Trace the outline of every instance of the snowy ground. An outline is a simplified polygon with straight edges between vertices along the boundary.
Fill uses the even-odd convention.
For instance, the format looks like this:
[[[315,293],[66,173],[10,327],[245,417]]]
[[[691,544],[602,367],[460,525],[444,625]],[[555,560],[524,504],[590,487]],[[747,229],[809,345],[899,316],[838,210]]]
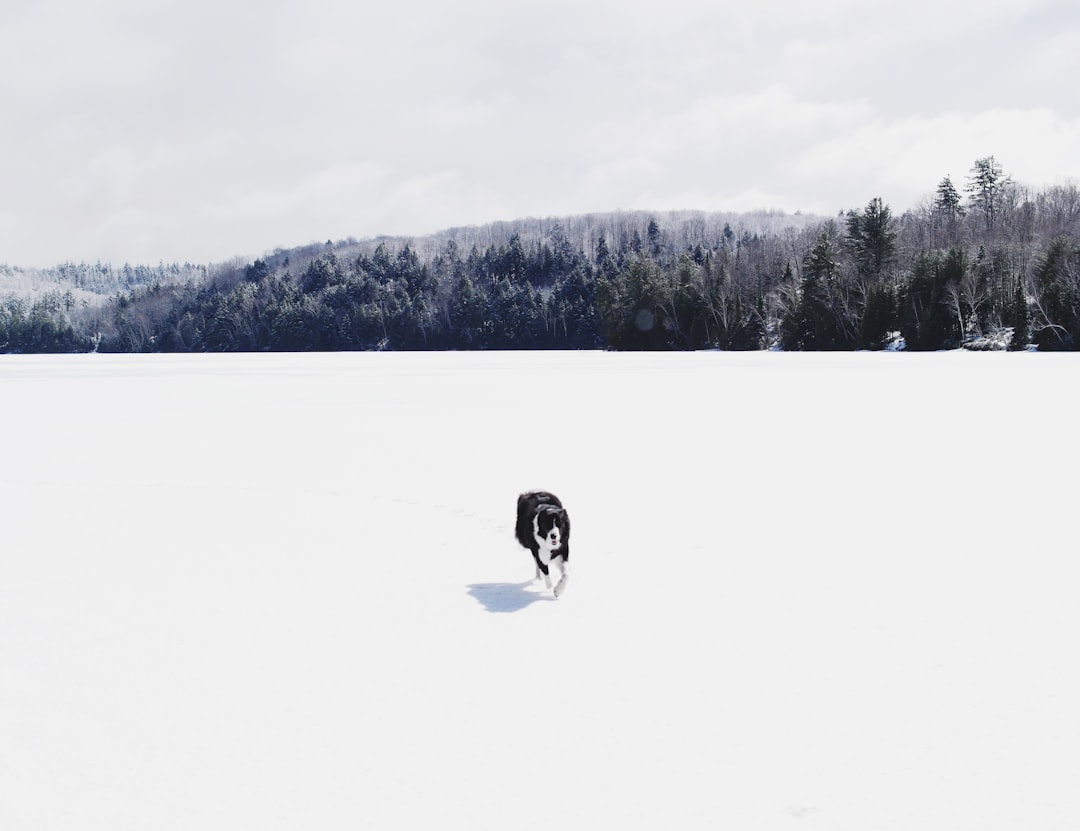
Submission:
[[[472,354],[7,357],[0,363],[0,827],[14,831],[637,828],[1048,831],[1080,828],[1080,561],[1076,548],[1076,357],[1032,354]],[[557,602],[531,582],[532,562],[511,537],[515,494],[536,486],[559,492],[573,516],[571,584]]]

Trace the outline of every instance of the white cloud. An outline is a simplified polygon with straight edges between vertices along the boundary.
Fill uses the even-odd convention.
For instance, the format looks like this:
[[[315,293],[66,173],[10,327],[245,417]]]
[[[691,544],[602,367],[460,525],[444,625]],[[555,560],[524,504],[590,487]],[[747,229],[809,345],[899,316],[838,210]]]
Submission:
[[[1075,174],[1076,149],[1080,144],[1080,118],[1068,120],[1044,108],[1029,110],[997,110],[978,113],[953,113],[931,117],[915,116],[892,121],[880,117],[852,131],[805,149],[795,164],[803,188],[830,189],[848,196],[846,203],[833,206],[837,209],[858,206],[877,195],[901,209],[911,207],[920,196],[931,193],[944,176],[950,175],[957,184],[964,180],[976,159],[993,154],[1009,174],[1019,181],[1038,186]]]
[[[583,186],[586,191],[613,195],[615,206],[637,207],[662,180],[665,172],[664,165],[652,155],[632,155],[625,157],[603,161],[588,171],[583,179]]]
[[[758,197],[790,210],[838,210],[880,195],[899,209],[950,172],[960,178],[976,157],[994,153],[1017,178],[1037,182],[1077,173],[1067,147],[1075,147],[1080,105],[1074,90],[1080,19],[1072,4],[1050,0],[920,0],[889,7],[848,0],[810,4],[773,0],[639,2],[557,0],[542,9],[483,0],[452,4],[413,0],[375,5],[321,0],[138,2],[133,0],[46,0],[0,8],[1,209],[10,217],[0,228],[0,260],[43,265],[66,259],[209,259],[332,237],[413,232],[496,219],[630,207],[725,207]]]

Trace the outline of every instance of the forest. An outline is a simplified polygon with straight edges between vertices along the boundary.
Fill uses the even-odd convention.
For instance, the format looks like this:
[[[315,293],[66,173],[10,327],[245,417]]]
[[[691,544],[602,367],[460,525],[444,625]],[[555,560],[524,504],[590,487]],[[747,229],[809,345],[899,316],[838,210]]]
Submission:
[[[47,289],[4,295],[5,282],[26,273],[0,266],[0,352],[147,352],[538,349],[690,350],[1018,349],[1075,350],[1080,342],[1080,187],[1071,182],[1035,189],[1016,182],[992,156],[978,159],[959,185],[946,175],[923,203],[898,215],[880,197],[830,218],[780,214],[618,213],[511,222],[451,230],[418,239],[347,240],[274,251],[252,261],[118,270],[100,264],[60,266],[48,275]]]

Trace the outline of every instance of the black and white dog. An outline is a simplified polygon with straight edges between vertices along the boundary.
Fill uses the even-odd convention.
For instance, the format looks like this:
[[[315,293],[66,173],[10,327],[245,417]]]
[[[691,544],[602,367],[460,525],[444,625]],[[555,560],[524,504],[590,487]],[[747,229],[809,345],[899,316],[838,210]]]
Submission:
[[[517,506],[516,537],[520,544],[531,552],[536,564],[536,579],[543,578],[548,589],[552,589],[549,566],[555,559],[559,561],[561,576],[553,591],[556,598],[565,590],[568,578],[570,519],[560,500],[554,495],[545,491],[532,491],[518,495]]]

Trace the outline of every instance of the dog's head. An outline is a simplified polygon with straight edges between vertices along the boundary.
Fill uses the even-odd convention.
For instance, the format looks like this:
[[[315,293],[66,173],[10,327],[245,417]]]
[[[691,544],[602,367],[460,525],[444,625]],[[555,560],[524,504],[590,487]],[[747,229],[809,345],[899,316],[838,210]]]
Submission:
[[[568,532],[568,522],[564,509],[551,505],[539,505],[533,519],[533,533],[538,543],[550,550],[554,550],[560,547],[564,542]]]

